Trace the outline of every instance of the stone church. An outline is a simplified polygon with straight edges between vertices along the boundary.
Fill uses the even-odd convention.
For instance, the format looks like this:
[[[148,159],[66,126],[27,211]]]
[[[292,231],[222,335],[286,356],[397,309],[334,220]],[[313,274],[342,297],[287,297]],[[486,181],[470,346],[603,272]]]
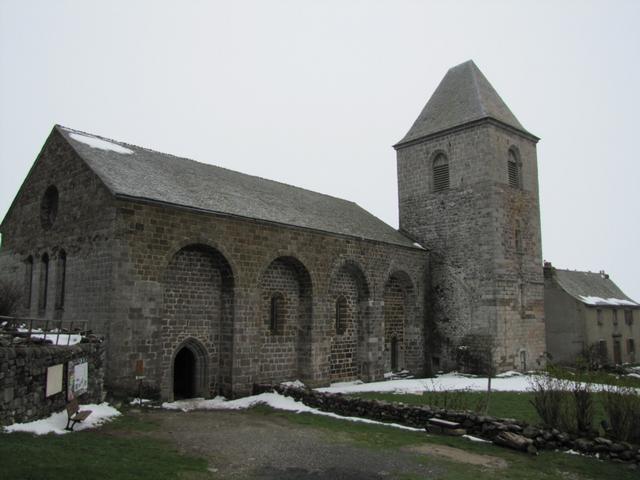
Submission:
[[[350,201],[127,144],[55,125],[1,224],[0,276],[23,287],[22,317],[85,321],[107,341],[107,387],[116,392],[137,391],[136,373],[144,375],[145,389],[165,399],[222,394],[235,397],[249,393],[254,383],[300,379],[312,387],[336,381],[381,379],[385,372],[406,369],[418,375],[455,366],[466,349],[483,345],[498,369],[527,368],[542,357],[545,347],[536,147],[537,137],[526,131],[472,61],[451,68],[404,138],[396,144],[400,223],[398,231]]]

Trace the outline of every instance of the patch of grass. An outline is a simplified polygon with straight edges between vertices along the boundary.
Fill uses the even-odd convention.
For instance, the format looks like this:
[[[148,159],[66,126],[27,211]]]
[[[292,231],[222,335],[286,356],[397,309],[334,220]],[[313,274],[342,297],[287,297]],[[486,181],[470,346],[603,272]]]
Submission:
[[[2,458],[2,478],[27,480],[110,479],[128,480],[191,478],[203,478],[207,471],[207,462],[203,459],[181,455],[170,443],[148,438],[132,437],[114,434],[118,432],[144,431],[158,427],[143,419],[133,418],[125,415],[99,430],[81,431],[64,435],[53,434],[38,436],[25,433],[0,433],[0,458]]]
[[[548,374],[556,378],[574,381],[578,381],[582,382],[636,388],[640,388],[640,378],[633,377],[611,373],[604,371],[581,371],[554,366],[548,369]]]
[[[539,425],[541,421],[535,409],[531,403],[534,395],[530,392],[504,392],[496,391],[491,393],[488,415],[500,418],[512,418],[523,421],[533,425]],[[389,402],[400,402],[411,405],[427,405],[431,397],[441,394],[438,392],[429,392],[428,396],[417,394],[373,393],[362,393],[351,395],[362,398],[382,400]],[[600,421],[605,418],[602,393],[596,393],[594,397],[594,408],[595,426],[599,425]],[[459,393],[471,410],[486,396],[485,392],[465,392]]]
[[[538,457],[508,450],[486,443],[476,443],[463,438],[431,435],[384,426],[346,421],[313,414],[297,414],[272,410],[266,407],[260,407],[253,410],[256,415],[275,415],[301,426],[326,430],[335,441],[352,441],[365,447],[384,451],[388,453],[410,445],[417,445],[426,443],[450,446],[481,455],[488,455],[506,460],[508,467],[504,469],[484,468],[472,465],[445,460],[436,456],[425,455],[419,458],[419,462],[435,467],[434,479],[443,480],[494,480],[499,479],[544,480],[563,478],[578,480],[606,479],[627,480],[637,479],[637,472],[632,472],[625,466],[590,458],[557,452],[542,452]],[[399,477],[406,480],[421,478],[411,475]]]

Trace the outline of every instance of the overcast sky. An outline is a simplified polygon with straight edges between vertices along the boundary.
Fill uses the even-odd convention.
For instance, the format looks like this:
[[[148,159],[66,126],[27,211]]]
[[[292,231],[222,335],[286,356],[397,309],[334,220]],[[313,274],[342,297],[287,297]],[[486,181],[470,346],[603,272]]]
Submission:
[[[640,302],[639,208],[640,160],[638,153],[640,98],[640,1],[628,1],[347,1],[108,1],[0,0],[0,216],[4,216],[51,128],[57,123],[73,128],[353,200],[396,228],[398,223],[395,153],[391,146],[405,134],[448,68],[472,58],[528,130],[540,137],[538,152],[544,258],[565,269],[606,270],[626,293]]]

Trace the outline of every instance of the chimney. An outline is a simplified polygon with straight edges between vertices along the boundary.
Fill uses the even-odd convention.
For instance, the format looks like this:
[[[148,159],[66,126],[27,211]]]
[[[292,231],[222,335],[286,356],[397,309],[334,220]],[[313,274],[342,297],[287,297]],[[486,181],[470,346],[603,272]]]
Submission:
[[[553,274],[554,269],[551,262],[545,261],[544,260],[543,274],[544,278],[550,278],[554,275]]]
[[[601,278],[605,279],[609,279],[609,275],[605,273],[605,271],[604,270],[600,270],[600,274]]]

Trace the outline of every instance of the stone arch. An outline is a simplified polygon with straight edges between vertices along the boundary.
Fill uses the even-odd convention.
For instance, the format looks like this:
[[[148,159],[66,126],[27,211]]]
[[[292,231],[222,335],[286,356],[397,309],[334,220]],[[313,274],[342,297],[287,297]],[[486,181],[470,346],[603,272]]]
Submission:
[[[209,362],[210,356],[205,346],[197,338],[189,337],[180,343],[174,350],[171,359],[171,372],[172,386],[171,390],[173,399],[200,397],[205,397],[209,395]]]
[[[354,260],[343,260],[334,268],[330,277],[327,299],[330,304],[328,310],[330,314],[328,329],[330,339],[329,362],[329,376],[331,381],[345,381],[365,377],[369,374],[369,366],[367,360],[367,339],[369,335],[370,311],[369,305],[370,293],[369,285],[363,271]]]
[[[163,345],[174,345],[186,338],[199,338],[208,357],[206,375],[206,387],[201,388],[203,396],[220,393],[229,394],[231,389],[234,301],[234,290],[235,278],[230,264],[225,256],[215,248],[205,244],[196,243],[186,245],[176,251],[168,263],[162,275],[163,295],[162,327],[160,337]],[[174,359],[163,356],[161,360],[161,371],[165,373],[165,388],[173,384],[173,376],[167,377],[167,373],[172,371]],[[165,390],[166,396],[173,395],[172,387]]]
[[[260,333],[260,370],[258,377],[260,382],[277,382],[299,378],[304,380],[311,375],[312,339],[312,280],[309,271],[301,261],[291,255],[274,258],[259,276],[259,295],[260,311],[258,329]],[[275,294],[281,299],[279,326],[274,332],[270,327],[272,300]]]
[[[209,237],[202,235],[195,235],[177,241],[171,244],[161,263],[163,270],[161,276],[177,253],[187,247],[194,245],[201,245],[217,252],[224,258],[230,269],[233,278],[238,280],[239,271],[232,256],[229,253],[227,248],[222,244]]]
[[[403,270],[394,270],[388,276],[383,288],[384,314],[384,366],[385,372],[392,371],[392,362],[396,370],[402,370],[412,363],[407,361],[411,355],[409,345],[416,340],[408,335],[412,325],[415,321],[416,316],[415,299],[415,288],[410,276]]]

